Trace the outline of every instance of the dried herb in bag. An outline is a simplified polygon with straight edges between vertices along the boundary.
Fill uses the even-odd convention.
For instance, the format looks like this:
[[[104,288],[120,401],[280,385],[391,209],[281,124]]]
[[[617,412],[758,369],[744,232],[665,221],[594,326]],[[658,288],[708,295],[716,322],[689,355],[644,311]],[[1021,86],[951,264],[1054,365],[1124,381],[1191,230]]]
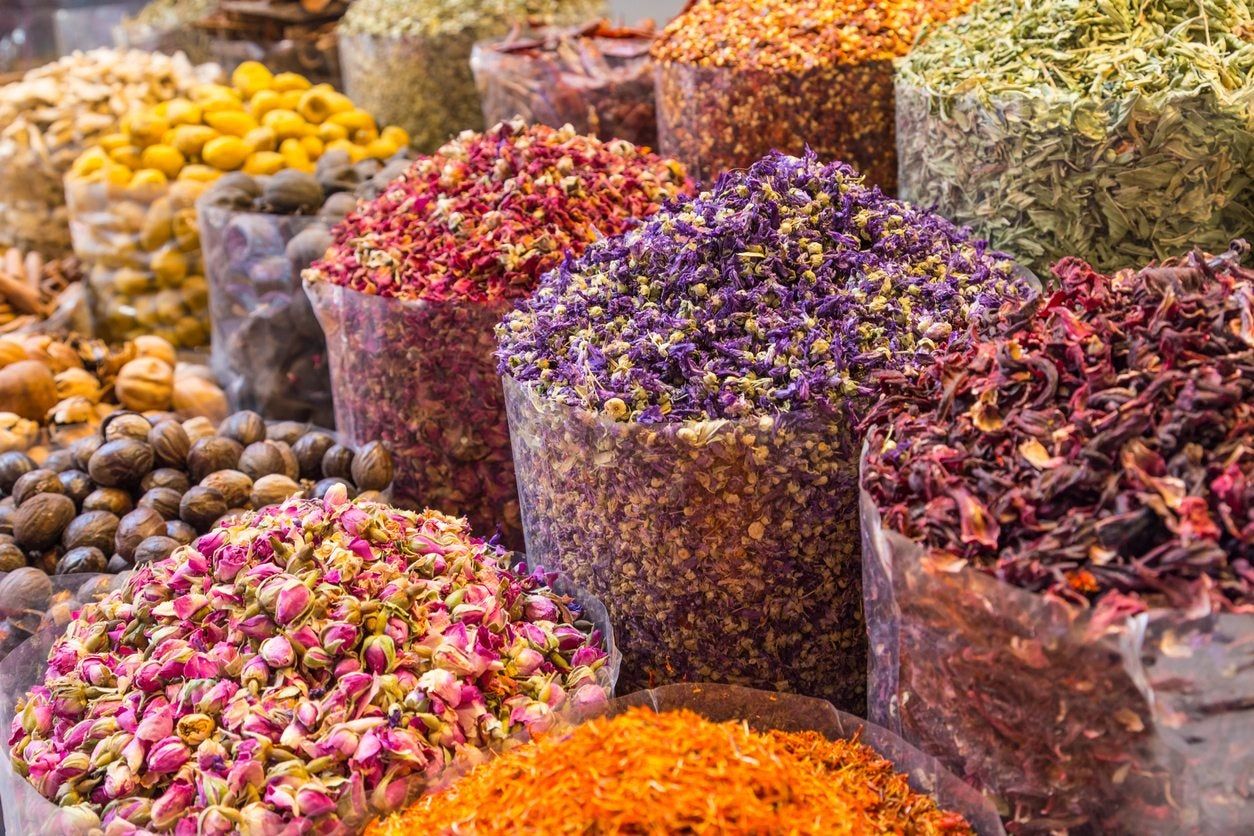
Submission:
[[[618,232],[658,209],[660,202],[689,188],[681,167],[621,140],[606,143],[563,129],[514,122],[502,123],[484,134],[465,133],[435,154],[423,157],[376,199],[362,205],[333,230],[334,246],[305,273],[307,288],[328,340],[337,426],[349,439],[382,438],[397,455],[396,495],[403,500],[468,516],[480,531],[501,527],[508,545],[522,548],[513,465],[500,381],[495,371],[493,327],[518,299],[533,290],[541,274],[559,263],[566,252],[578,253],[602,235]]]
[[[971,0],[794,0],[785,4],[769,0],[694,0],[665,27],[652,51],[655,62],[660,152],[682,161],[699,180],[710,181],[723,171],[747,166],[774,149],[798,155],[810,147],[825,160],[846,160],[891,194],[896,188],[897,166],[894,139],[893,59],[906,53],[924,25],[960,14]]]
[[[875,379],[884,397],[871,413],[863,473],[867,615],[872,645],[872,716],[1001,798],[1015,821],[1028,830],[1084,828],[1097,832],[1244,832],[1254,825],[1247,789],[1254,772],[1254,728],[1244,707],[1254,698],[1254,472],[1254,271],[1240,265],[1243,244],[1216,258],[1201,253],[1107,276],[1075,258],[1054,266],[1061,289],[1022,311],[1009,309],[969,345],[944,353],[915,373],[885,372]]]
[[[1215,252],[1254,227],[1254,10],[1248,0],[1061,0],[1010,0],[980,4],[967,16],[939,26],[901,64],[897,80],[898,136],[902,198],[928,205],[975,230],[1037,270],[1074,253],[1087,258],[1098,270],[1111,270],[1175,254],[1196,245]]]
[[[625,639],[625,679],[632,685],[681,680],[729,682],[815,694],[851,710],[863,710],[865,655],[857,551],[855,421],[874,390],[865,381],[875,368],[916,368],[963,331],[968,319],[1028,293],[1012,262],[943,219],[884,196],[843,164],[772,154],[746,170],[726,174],[711,191],[667,207],[624,236],[596,242],[579,258],[566,260],[497,330],[529,557],[541,565],[559,567],[602,596]]]

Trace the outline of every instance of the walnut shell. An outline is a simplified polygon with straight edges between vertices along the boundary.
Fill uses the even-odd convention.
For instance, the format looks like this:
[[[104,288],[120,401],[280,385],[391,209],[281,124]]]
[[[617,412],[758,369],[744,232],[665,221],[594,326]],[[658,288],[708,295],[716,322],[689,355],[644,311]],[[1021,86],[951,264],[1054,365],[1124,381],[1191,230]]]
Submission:
[[[81,507],[83,512],[96,511],[107,511],[119,517],[123,516],[133,510],[133,502],[129,493],[121,488],[106,487],[96,489],[83,500]]]
[[[195,442],[190,449],[187,459],[188,472],[192,480],[199,482],[211,473],[221,470],[237,469],[243,449],[239,441],[224,436],[212,436]]]
[[[145,493],[137,502],[137,507],[150,508],[157,511],[166,521],[178,518],[180,514],[180,505],[183,494],[170,488],[154,487]]]
[[[253,487],[253,480],[246,474],[237,470],[220,470],[206,476],[199,484],[203,487],[214,489],[220,493],[229,507],[240,507],[245,506],[249,503]]]
[[[44,493],[28,498],[16,511],[13,518],[13,532],[15,540],[24,548],[30,550],[39,550],[46,549],[58,542],[64,530],[76,516],[74,501],[60,493]]]
[[[192,485],[187,474],[180,470],[163,467],[152,471],[141,480],[140,487],[144,492],[157,488],[168,488],[182,494]]]
[[[152,470],[154,459],[152,448],[146,443],[130,438],[119,438],[102,445],[92,456],[88,463],[88,471],[93,480],[99,485],[109,487],[136,486]]]
[[[353,459],[350,470],[353,483],[361,491],[383,491],[393,480],[393,464],[391,454],[380,441],[373,441],[362,448]]]
[[[93,547],[104,552],[112,552],[120,521],[118,516],[107,511],[88,511],[73,519],[65,529],[61,538],[63,549],[70,550],[82,547]]]
[[[144,539],[165,533],[165,520],[155,511],[149,508],[137,508],[121,518],[115,539],[114,546],[116,553],[129,562],[133,562],[135,550]]]
[[[328,433],[317,431],[311,431],[295,441],[292,445],[292,449],[297,458],[300,469],[300,478],[314,480],[323,478],[322,464],[323,458],[330,449],[336,445],[335,439]]]
[[[174,369],[166,362],[157,358],[141,356],[127,363],[119,372],[114,382],[114,390],[119,402],[125,407],[139,411],[167,409],[171,404],[174,390]]]
[[[175,384],[172,397],[172,407],[180,417],[188,419],[204,416],[210,423],[211,427],[229,413],[229,407],[226,395],[221,388],[211,381],[195,376],[187,376],[179,379]]]
[[[176,350],[173,345],[162,337],[151,335],[136,336],[132,341],[140,357],[156,358],[164,362],[172,368],[177,364]]]
[[[199,530],[206,530],[227,511],[228,507],[222,494],[215,489],[199,486],[191,487],[183,496],[178,510],[180,519]]]
[[[37,468],[21,476],[14,485],[11,494],[16,506],[20,507],[25,500],[42,493],[64,493],[64,488],[57,474],[52,471],[41,468]]]
[[[271,474],[257,479],[254,483],[251,501],[254,508],[258,509],[271,505],[281,503],[302,492],[301,485],[283,474]]]
[[[184,466],[191,446],[191,440],[182,425],[178,421],[167,420],[151,428],[147,436],[147,441],[153,450],[156,464],[163,467],[180,468]]]

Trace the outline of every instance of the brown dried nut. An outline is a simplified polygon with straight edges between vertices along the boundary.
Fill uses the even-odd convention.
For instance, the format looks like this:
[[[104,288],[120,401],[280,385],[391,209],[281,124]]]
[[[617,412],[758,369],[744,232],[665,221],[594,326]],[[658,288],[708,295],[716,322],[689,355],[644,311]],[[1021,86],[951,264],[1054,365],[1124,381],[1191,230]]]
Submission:
[[[317,482],[312,489],[311,494],[312,498],[320,499],[324,498],[327,492],[332,486],[339,485],[344,486],[350,499],[356,497],[356,490],[350,483],[343,479],[337,478],[326,478]]]
[[[158,535],[145,538],[134,551],[133,562],[136,567],[158,560],[166,558],[182,545],[179,541],[163,535]]]
[[[99,573],[106,571],[108,560],[100,549],[92,547],[80,547],[65,552],[58,561],[55,574]]]
[[[357,501],[387,504],[388,500],[386,496],[383,492],[375,490],[361,492],[355,497]]]
[[[133,561],[135,550],[144,539],[165,533],[165,520],[155,511],[149,508],[137,508],[121,518],[114,544],[115,552],[128,562]]]
[[[104,439],[98,434],[94,434],[76,441],[70,446],[73,453],[75,467],[80,470],[87,471],[91,455],[104,443]]]
[[[106,442],[123,438],[129,438],[139,441],[146,441],[148,435],[152,428],[151,422],[142,415],[135,412],[121,410],[110,414],[101,422],[101,434]]]
[[[336,444],[328,449],[322,460],[322,475],[326,478],[340,478],[346,480],[352,480],[352,466],[355,455],[351,449],[343,445]]]
[[[41,552],[37,550],[29,553],[28,558],[28,565],[41,571],[46,575],[50,575],[54,574],[59,554],[59,549],[55,548],[50,548]]]
[[[74,458],[73,451],[69,449],[60,449],[54,451],[44,460],[43,467],[48,470],[58,473],[77,469]]]
[[[252,505],[256,510],[269,505],[281,503],[302,492],[301,485],[283,474],[271,474],[255,480],[251,500]]]
[[[381,491],[391,484],[393,476],[393,465],[391,455],[381,442],[374,440],[361,449],[353,459],[350,470],[353,483],[361,491]]]
[[[10,493],[18,479],[23,475],[37,468],[37,464],[25,453],[14,451],[0,454],[0,493]]]
[[[152,471],[141,480],[140,487],[144,492],[157,488],[168,488],[182,494],[192,485],[186,472],[172,468],[159,468]]]
[[[229,411],[229,405],[225,393],[214,383],[195,376],[190,376],[179,379],[174,387],[172,398],[172,407],[179,416],[186,419],[197,417],[205,417],[210,421],[211,427],[221,420]]]
[[[26,558],[24,553],[15,543],[0,543],[0,572],[10,572],[16,569],[26,566]]]
[[[44,493],[28,498],[16,511],[13,518],[13,534],[17,543],[27,550],[39,550],[46,549],[58,542],[64,530],[75,517],[76,512],[73,500],[61,493]]]
[[[197,416],[183,421],[182,426],[192,444],[202,439],[216,435],[216,427],[213,421],[206,417],[202,416]]]
[[[137,507],[151,508],[161,514],[165,521],[180,517],[180,505],[183,494],[170,488],[156,487],[146,492],[137,502]]]
[[[18,341],[10,337],[0,338],[0,368],[25,360],[31,359],[30,356]]]
[[[0,501],[0,533],[11,535],[13,530],[13,518],[16,512],[16,507],[12,497],[7,497]]]
[[[206,476],[199,484],[203,487],[210,488],[219,492],[223,497],[228,507],[239,507],[247,505],[250,500],[253,487],[253,480],[246,474],[237,470],[220,470]]]
[[[139,411],[167,409],[171,404],[174,386],[173,368],[165,361],[152,357],[141,357],[127,363],[119,372],[114,382],[114,390],[119,402],[125,407]]]
[[[74,348],[70,345],[50,335],[31,335],[22,338],[22,345],[32,360],[40,361],[55,374],[70,368],[82,368],[82,361]]]
[[[246,446],[266,439],[266,426],[264,421],[258,413],[250,410],[244,410],[231,415],[219,426],[218,431],[220,435],[233,439]]]
[[[228,507],[222,494],[217,490],[201,486],[191,487],[183,496],[179,508],[179,518],[199,530],[206,530],[227,511]]]
[[[266,433],[266,439],[283,442],[293,446],[309,429],[309,424],[297,421],[279,421],[267,424]]]
[[[264,185],[261,198],[268,210],[282,214],[305,213],[316,211],[322,204],[325,196],[322,187],[312,174],[293,169],[283,169],[269,178]]]
[[[152,335],[141,335],[131,340],[140,357],[154,358],[162,361],[172,368],[176,366],[177,361],[175,348],[172,344],[163,338]]]
[[[300,471],[299,462],[289,444],[279,441],[273,441],[272,443],[276,445],[283,460],[284,466],[282,472],[290,478],[297,481],[300,477]]]
[[[111,574],[116,574],[127,571],[133,567],[130,561],[115,553],[109,559],[105,571]]]
[[[191,440],[181,424],[177,421],[167,420],[152,427],[147,436],[147,441],[153,450],[156,464],[160,466],[179,468],[184,466],[191,446]]]
[[[38,468],[22,475],[14,485],[11,494],[16,506],[20,507],[25,500],[42,493],[65,493],[57,474],[49,470]]]
[[[46,610],[52,598],[53,588],[51,580],[46,573],[31,567],[22,567],[7,573],[0,581],[0,617],[14,617],[33,611],[41,614]]]
[[[68,469],[57,474],[62,487],[62,491],[79,505],[90,495],[95,488],[95,484],[87,473],[76,469]]]
[[[33,421],[42,421],[46,414],[59,402],[53,373],[45,364],[34,360],[25,360],[0,368],[0,403],[4,410]]]
[[[317,431],[312,431],[303,436],[293,443],[292,448],[300,466],[300,478],[314,480],[320,479],[323,475],[322,466],[323,458],[330,449],[336,445],[335,439],[328,433]]]
[[[251,444],[246,447],[240,457],[238,469],[254,480],[276,473],[292,476],[286,472],[286,463],[277,442],[263,440]]]
[[[213,436],[194,442],[187,457],[188,471],[192,480],[199,482],[211,473],[220,470],[237,469],[243,449],[242,445],[234,439],[223,436]]]
[[[130,494],[123,489],[107,487],[96,489],[83,500],[81,507],[83,512],[96,511],[106,511],[120,517],[133,510],[133,504]]]
[[[61,546],[67,550],[83,547],[92,547],[112,553],[117,532],[120,522],[119,517],[107,511],[89,511],[79,515],[66,527],[61,538]]]
[[[108,487],[137,486],[142,479],[153,467],[154,459],[152,448],[146,443],[130,438],[120,438],[105,443],[94,453],[88,463],[88,471],[93,480],[99,485]]]
[[[195,529],[181,520],[171,520],[166,522],[165,535],[183,545],[192,543],[197,536]]]

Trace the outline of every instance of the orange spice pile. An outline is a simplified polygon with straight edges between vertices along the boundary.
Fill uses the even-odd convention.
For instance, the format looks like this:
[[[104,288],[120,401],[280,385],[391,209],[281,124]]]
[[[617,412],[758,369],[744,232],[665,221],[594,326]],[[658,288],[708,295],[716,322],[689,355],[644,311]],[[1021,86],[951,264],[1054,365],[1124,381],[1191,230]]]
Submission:
[[[973,830],[959,814],[940,810],[933,799],[914,792],[890,762],[857,741],[829,740],[816,733],[754,732],[741,722],[713,723],[686,709],[659,714],[637,707],[611,719],[602,718],[523,746],[481,765],[445,791],[424,798],[404,812],[370,824],[366,836],[407,836],[419,834],[615,834],[715,833],[870,834],[971,834]]]

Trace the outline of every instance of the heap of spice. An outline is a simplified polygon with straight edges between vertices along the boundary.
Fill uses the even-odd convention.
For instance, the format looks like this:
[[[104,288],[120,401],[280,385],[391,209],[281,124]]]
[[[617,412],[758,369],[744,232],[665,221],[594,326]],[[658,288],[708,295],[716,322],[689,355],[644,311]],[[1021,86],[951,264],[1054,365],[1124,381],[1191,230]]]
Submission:
[[[433,511],[416,514],[369,502],[350,502],[341,486],[319,501],[296,502],[234,520],[157,563],[138,569],[121,590],[85,608],[51,649],[46,674],[19,703],[9,737],[14,769],[43,795],[107,830],[135,827],[156,833],[184,832],[190,822],[199,833],[331,832],[396,808],[441,771],[527,731],[540,732],[568,705],[595,706],[607,700],[606,659],[599,633],[580,618],[579,606],[530,577],[511,572],[504,552],[472,536],[464,522]]]
[[[470,60],[487,125],[515,117],[556,127],[571,124],[578,132],[594,135],[606,141],[618,138],[649,147],[657,147],[657,136],[653,68],[649,52],[656,34],[651,20],[633,28],[616,27],[604,19],[576,28],[549,27],[517,28],[504,39],[476,44]]]
[[[877,368],[915,369],[963,333],[968,320],[1028,294],[1012,263],[943,219],[884,196],[843,164],[772,154],[745,171],[730,173],[695,199],[673,203],[622,237],[600,241],[546,276],[534,295],[508,316],[498,330],[528,551],[542,565],[560,567],[603,598],[625,640],[624,678],[632,684],[684,680],[763,685],[822,696],[851,711],[863,707],[865,656],[857,546],[856,438],[852,426],[873,390],[865,380]]]
[[[1070,0],[1054,3],[1014,0],[979,4],[968,16],[941,26],[901,64],[897,87],[901,189],[903,198],[934,206],[1039,270],[1068,255],[1080,253],[1098,269],[1112,270],[1181,252],[1195,245],[1216,252],[1254,227],[1254,8],[1247,0],[1219,0],[1198,4],[1167,0]]]
[[[182,55],[169,56],[138,51],[100,49],[69,56],[26,73],[20,81],[0,87],[0,244],[34,250],[51,257],[68,254],[72,248],[63,179],[78,155],[117,128],[119,120],[135,108],[149,106],[186,94],[197,85],[220,80],[220,70],[211,66],[194,66]]]
[[[905,735],[1010,802],[1016,818],[1030,824],[1138,833],[1158,829],[1235,832],[1250,824],[1248,800],[1231,787],[1231,766],[1249,752],[1223,756],[1227,746],[1249,747],[1240,708],[1254,696],[1246,646],[1254,623],[1254,271],[1241,266],[1242,245],[1214,259],[1197,251],[1184,258],[1106,276],[1074,257],[1054,266],[1060,290],[912,373],[887,372],[877,381],[884,398],[870,414],[862,485],[884,531],[895,537],[867,565],[888,565],[892,576],[867,579],[867,608],[873,645],[895,648],[892,665],[873,676],[874,706],[899,705]]]
[[[768,0],[694,0],[664,28],[652,51],[656,64],[658,130],[661,153],[682,161],[701,181],[711,181],[723,171],[747,166],[774,149],[798,155],[810,147],[823,158],[847,161],[891,194],[896,189],[897,169],[894,131],[893,60],[906,53],[924,26],[962,13],[972,0],[799,0],[783,4]]]
[[[485,127],[469,59],[476,41],[504,36],[514,26],[530,21],[538,25],[576,25],[596,16],[605,9],[603,0],[354,0],[338,28],[345,85],[347,93],[380,119],[402,125],[411,133],[416,149],[429,153],[462,130],[479,130]]]
[[[0,248],[0,334],[25,333],[61,333],[83,329],[80,324],[82,309],[82,273],[78,261],[72,255],[48,259],[36,251],[24,252],[15,247],[6,249]]]
[[[447,789],[425,797],[402,813],[372,823],[365,836],[409,836],[426,833],[512,834],[520,832],[562,834],[609,833],[852,833],[975,834],[960,813],[940,809],[934,799],[914,791],[890,761],[855,738],[831,740],[814,731],[755,731],[746,722],[713,722],[690,710],[657,711],[635,706],[613,717],[598,717],[569,730],[553,732],[481,765]]]
[[[481,134],[466,132],[435,154],[423,157],[376,199],[362,205],[333,230],[334,246],[303,275],[328,342],[338,429],[350,439],[382,438],[398,456],[396,491],[401,499],[467,516],[480,531],[501,527],[510,546],[521,547],[521,530],[503,394],[495,369],[493,328],[515,301],[533,290],[541,274],[557,265],[566,253],[578,254],[599,236],[617,233],[657,210],[662,201],[689,189],[681,167],[621,140],[605,143],[565,127],[527,126],[515,120]]]

